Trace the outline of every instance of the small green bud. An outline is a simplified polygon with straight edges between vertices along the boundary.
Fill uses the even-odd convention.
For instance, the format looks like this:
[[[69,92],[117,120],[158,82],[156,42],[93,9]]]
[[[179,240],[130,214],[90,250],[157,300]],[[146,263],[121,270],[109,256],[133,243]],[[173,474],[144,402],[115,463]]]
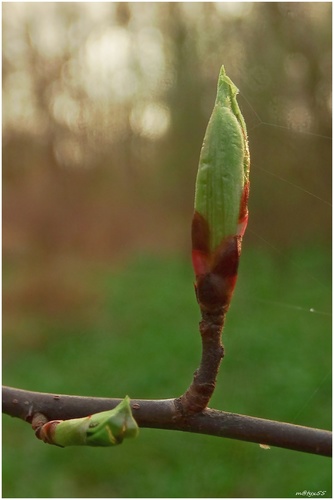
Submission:
[[[132,415],[130,404],[130,400],[127,395],[124,400],[112,410],[97,413],[86,417],[73,419],[47,422],[39,432],[39,436],[43,441],[63,447],[74,445],[99,446],[113,446],[121,443],[124,438],[135,437],[138,435],[138,427]]]

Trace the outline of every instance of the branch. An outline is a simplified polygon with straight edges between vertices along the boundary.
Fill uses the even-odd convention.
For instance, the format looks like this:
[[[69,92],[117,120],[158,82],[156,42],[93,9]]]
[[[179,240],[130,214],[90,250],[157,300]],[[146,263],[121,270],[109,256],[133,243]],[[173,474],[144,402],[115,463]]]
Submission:
[[[225,315],[224,311],[214,314],[210,314],[206,312],[202,311],[202,320],[200,323],[200,330],[202,341],[202,355],[199,368],[195,371],[192,383],[185,393],[178,399],[179,407],[185,414],[203,411],[207,407],[215,388],[217,376],[222,359],[224,356],[224,348],[221,342],[221,335],[224,323]]]
[[[212,435],[284,448],[297,451],[327,456],[331,456],[332,442],[332,433],[328,431],[268,420],[210,409],[198,413],[186,415],[179,411],[179,404],[177,399],[154,400],[141,400],[131,399],[131,406],[134,417],[140,427],[174,430]],[[27,391],[3,386],[3,412],[31,423],[34,414],[40,413],[46,416],[48,420],[77,418],[114,408],[122,400],[116,399],[59,395]]]

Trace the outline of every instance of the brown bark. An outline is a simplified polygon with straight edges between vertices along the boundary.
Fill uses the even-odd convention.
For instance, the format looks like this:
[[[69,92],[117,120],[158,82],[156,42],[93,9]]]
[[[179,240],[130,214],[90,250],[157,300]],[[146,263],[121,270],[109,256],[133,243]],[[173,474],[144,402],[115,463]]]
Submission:
[[[177,401],[173,399],[161,400],[140,400],[132,399],[131,404],[134,417],[140,427],[174,430],[204,434],[270,445],[297,451],[327,456],[331,456],[332,448],[332,432],[258,418],[209,409],[196,413],[185,415],[179,412]],[[119,403],[121,399],[96,398],[32,392],[3,386],[3,412],[31,423],[34,415],[38,413],[44,415],[49,420],[76,418],[114,408]]]
[[[203,410],[207,407],[215,388],[217,376],[222,359],[224,356],[224,348],[221,342],[221,337],[225,316],[224,312],[210,313],[201,312],[203,318],[200,324],[200,331],[202,339],[202,356],[199,368],[195,371],[192,383],[185,393],[177,401],[181,412],[185,414],[199,412]]]

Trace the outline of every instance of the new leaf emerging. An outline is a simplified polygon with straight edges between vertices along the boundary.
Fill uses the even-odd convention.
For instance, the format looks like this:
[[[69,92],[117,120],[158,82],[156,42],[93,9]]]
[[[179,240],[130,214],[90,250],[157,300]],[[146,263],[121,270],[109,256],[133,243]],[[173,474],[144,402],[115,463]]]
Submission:
[[[248,219],[249,169],[250,165],[246,125],[236,99],[238,89],[227,76],[223,65],[219,75],[215,105],[206,131],[201,152],[196,182],[195,209],[192,226],[192,257],[196,280],[196,292],[199,305],[203,311],[215,311],[228,309],[236,281],[242,237],[246,228]]]
[[[99,446],[106,447],[121,444],[124,438],[132,437],[136,437],[138,433],[138,426],[132,415],[130,404],[130,399],[127,397],[116,407],[112,410],[101,412],[81,418],[65,420],[55,420],[45,423],[37,432],[37,436],[45,442],[63,447],[74,445]]]

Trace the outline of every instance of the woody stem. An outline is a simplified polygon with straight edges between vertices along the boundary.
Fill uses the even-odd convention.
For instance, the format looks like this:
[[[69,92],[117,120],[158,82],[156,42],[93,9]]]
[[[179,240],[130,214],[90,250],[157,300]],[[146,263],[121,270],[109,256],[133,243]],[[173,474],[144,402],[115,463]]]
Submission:
[[[195,413],[200,412],[207,407],[215,388],[217,376],[222,359],[224,356],[224,348],[221,342],[221,335],[225,318],[225,312],[221,310],[218,312],[208,312],[202,311],[202,320],[200,323],[200,330],[202,341],[202,355],[199,368],[195,371],[192,383],[184,394],[178,400],[178,407],[182,413]]]

